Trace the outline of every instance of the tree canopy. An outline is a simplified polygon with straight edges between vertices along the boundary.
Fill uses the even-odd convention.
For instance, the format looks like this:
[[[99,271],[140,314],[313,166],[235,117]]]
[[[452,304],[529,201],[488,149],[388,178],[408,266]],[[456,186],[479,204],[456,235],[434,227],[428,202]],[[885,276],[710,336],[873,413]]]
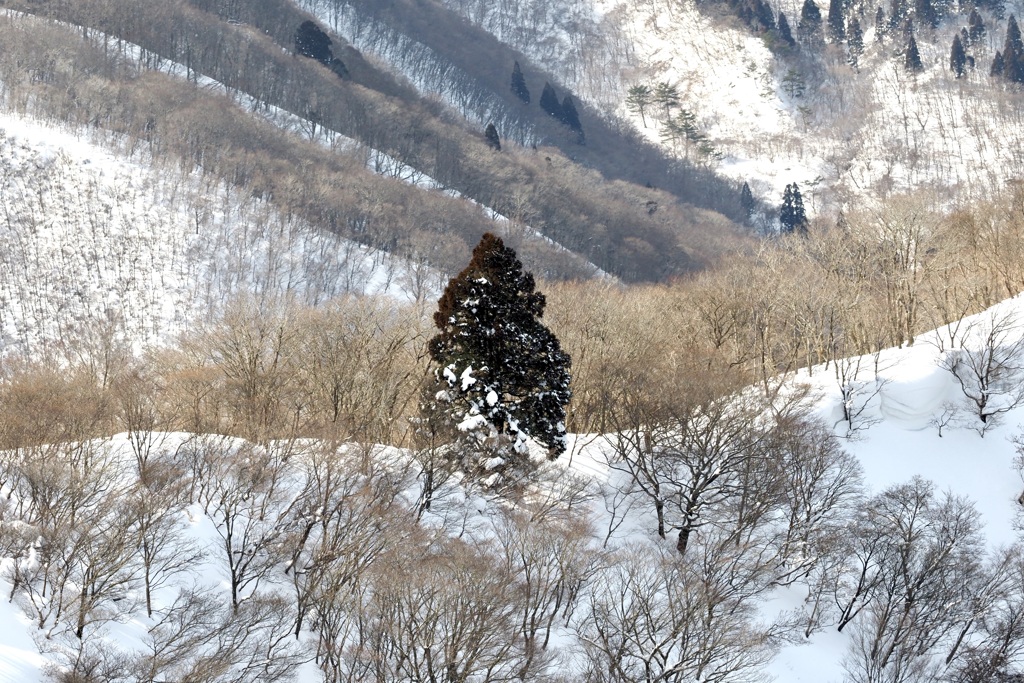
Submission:
[[[515,252],[494,235],[487,232],[476,247],[469,265],[447,285],[433,319],[439,332],[429,343],[429,353],[435,364],[433,395],[427,398],[442,421],[454,428],[453,436],[461,444],[453,451],[456,463],[465,473],[487,477],[493,484],[512,469],[522,475],[531,469],[527,446],[527,437],[547,447],[552,458],[565,450],[565,407],[570,397],[570,360],[554,335],[540,322],[547,300],[536,290],[533,275],[524,272]]]

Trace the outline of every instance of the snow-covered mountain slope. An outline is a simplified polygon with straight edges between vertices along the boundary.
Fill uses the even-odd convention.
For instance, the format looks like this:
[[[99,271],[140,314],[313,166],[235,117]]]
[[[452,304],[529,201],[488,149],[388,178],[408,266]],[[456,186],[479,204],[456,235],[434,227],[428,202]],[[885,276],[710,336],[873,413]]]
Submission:
[[[154,166],[140,156],[130,157],[91,139],[88,130],[57,130],[50,124],[8,113],[0,115],[0,184],[4,197],[4,221],[0,228],[4,246],[0,260],[0,316],[5,349],[32,352],[40,342],[69,342],[91,325],[107,328],[131,343],[142,344],[165,341],[199,321],[216,314],[227,301],[250,294],[267,301],[285,295],[312,306],[346,293],[388,293],[407,299],[406,264],[281,215],[267,205],[221,185],[212,185],[178,169]]]
[[[984,543],[974,551],[980,558],[1017,542],[1018,497],[1024,484],[1015,465],[1016,448],[1010,437],[1019,436],[1023,419],[1024,298],[1017,298],[918,338],[914,345],[804,371],[788,379],[789,386],[809,391],[813,411],[837,434],[862,471],[866,499],[919,477],[930,483],[935,508],[945,499],[976,509]],[[268,456],[261,448],[223,437],[133,433],[95,442],[88,446],[89,461],[73,460],[80,446],[65,445],[72,462],[107,463],[98,471],[119,495],[128,495],[137,458],[186,462],[212,460],[195,471],[206,473],[193,486],[195,501],[174,518],[175,542],[196,549],[201,557],[176,570],[154,595],[154,617],[143,615],[138,574],[113,593],[105,593],[86,641],[76,640],[53,612],[53,602],[13,587],[17,599],[0,607],[0,679],[30,683],[43,680],[42,668],[48,662],[66,666],[80,656],[125,656],[157,642],[181,607],[182,589],[200,587],[221,609],[229,599],[229,567],[222,558],[225,528],[217,490],[245,483],[232,477],[232,468]],[[672,556],[675,543],[660,541],[655,533],[651,502],[633,488],[608,435],[575,435],[569,453],[546,470],[545,483],[573,505],[559,514],[588,514],[591,550],[604,558],[581,583],[573,613],[555,618],[549,651],[559,669],[578,681],[584,666],[577,635],[588,627],[589,601],[606,599],[605,591],[623,591],[615,582],[636,580],[638,556],[653,563],[662,551]],[[754,680],[767,673],[781,683],[840,682],[844,676],[843,663],[869,624],[855,618],[841,634],[828,618],[816,624],[809,637],[795,636],[811,620],[808,584],[799,580],[783,588],[732,585],[751,594],[736,606],[746,615],[755,603],[761,619],[791,636],[764,666],[726,680]],[[409,527],[434,534],[441,531],[491,549],[510,542],[508,508],[497,500],[467,494],[451,481],[442,486],[418,526],[402,508],[415,505],[420,496],[413,463],[405,452],[378,448],[375,455],[400,493],[387,516],[368,520],[373,539],[388,532],[378,526],[389,521],[406,526],[400,537],[407,543]],[[273,447],[289,449],[279,485],[245,501],[247,506],[267,495],[269,515],[320,515],[302,502],[308,467],[315,467],[316,443],[296,442]],[[261,580],[247,584],[241,595],[285,600],[280,624],[264,614],[252,632],[269,635],[294,627],[293,581],[288,564],[261,569]],[[310,661],[316,640],[305,631],[300,638],[271,639],[276,656],[294,658],[296,680],[307,683],[322,679]],[[11,595],[15,566],[23,580],[36,581],[34,549],[29,555],[0,559],[0,595]],[[26,493],[5,489],[0,528],[8,549]],[[38,457],[53,457],[53,453],[28,449],[1,462],[6,472],[15,473]],[[950,643],[945,636],[914,657],[938,666]],[[274,525],[251,526],[252,539],[273,534]],[[848,519],[832,520],[837,531],[854,523],[856,509]],[[32,609],[45,626],[41,631],[21,610]],[[537,505],[554,515],[558,509],[541,500]],[[256,525],[256,519],[243,513],[238,519]],[[263,666],[243,658],[234,665]],[[367,460],[357,452],[351,466]],[[74,649],[87,642],[85,655]],[[39,475],[28,470],[14,477]]]
[[[777,207],[787,183],[799,183],[809,212],[830,214],[883,197],[920,188],[940,189],[946,199],[965,200],[990,195],[1024,172],[1019,152],[1024,142],[1019,116],[1021,96],[1015,87],[987,75],[995,51],[1002,48],[1006,22],[982,9],[987,35],[966,51],[977,65],[958,80],[948,67],[952,37],[967,24],[967,15],[952,13],[934,30],[918,28],[916,37],[925,71],[909,74],[902,61],[906,39],[896,32],[879,41],[874,25],[874,6],[865,5],[859,19],[866,45],[856,68],[849,66],[846,44],[773,52],[767,45],[777,38],[745,28],[726,5],[658,0],[598,0],[501,2],[489,7],[457,0],[445,0],[443,4],[521,50],[559,76],[575,93],[630,121],[653,142],[660,143],[677,156],[703,162],[738,182],[749,182],[755,196]],[[663,112],[653,103],[643,117],[625,104],[631,85],[674,84],[680,96],[679,104]],[[677,117],[685,111],[710,145],[702,152],[697,145],[666,134],[666,115]],[[800,2],[769,2],[774,13],[784,12],[795,35],[800,13]],[[1006,16],[1021,8],[1011,3],[1006,6]],[[817,2],[824,18],[829,3]]]

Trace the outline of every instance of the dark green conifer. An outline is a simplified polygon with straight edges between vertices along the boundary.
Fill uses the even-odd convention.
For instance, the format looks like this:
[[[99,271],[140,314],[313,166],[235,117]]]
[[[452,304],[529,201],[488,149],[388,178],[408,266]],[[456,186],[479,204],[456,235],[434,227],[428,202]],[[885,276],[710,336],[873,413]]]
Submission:
[[[995,77],[1004,75],[1004,60],[1000,51],[996,51],[990,69],[990,76]]]
[[[490,148],[496,151],[500,151],[501,149],[500,137],[493,122],[489,122],[486,127],[485,132],[485,140]]]
[[[511,78],[511,90],[524,104],[529,104],[531,100],[530,93],[518,61],[515,61]]]
[[[986,34],[986,30],[983,19],[976,8],[972,8],[968,21],[970,41],[971,44],[979,44]]]
[[[577,134],[577,144],[584,144],[585,138],[581,122],[572,97],[567,94],[563,99],[561,106],[562,114],[561,121]]]
[[[537,466],[529,456],[527,437],[547,447],[551,458],[565,451],[565,407],[570,397],[570,360],[553,333],[540,322],[546,303],[544,295],[536,291],[533,275],[524,272],[515,252],[490,232],[481,239],[468,266],[448,283],[433,319],[439,333],[428,344],[429,355],[435,364],[434,381],[425,393],[423,412],[439,422],[438,432],[450,434],[457,442],[448,452],[453,465],[468,476],[480,478],[492,487],[512,485]]]
[[[849,57],[851,65],[855,67],[858,65],[860,56],[863,54],[864,48],[863,35],[858,17],[853,17],[850,22],[847,39],[849,52]]]
[[[923,65],[915,38],[911,34],[904,55],[904,65],[907,71],[914,72],[918,72],[923,71]]]
[[[822,24],[822,19],[820,10],[813,0],[804,0],[801,10],[800,20],[798,26],[798,33],[802,41],[808,44],[813,44],[817,43],[821,40]]]
[[[1006,36],[1002,52],[1004,77],[1013,82],[1024,83],[1024,42],[1022,42],[1021,33],[1014,15],[1010,15],[1007,26]]]
[[[796,43],[791,31],[789,23],[784,13],[780,11],[778,16],[777,29],[780,37],[785,43],[791,47],[795,47]]]
[[[333,57],[331,49],[332,39],[312,21],[304,21],[297,29],[294,37],[295,51],[299,55],[317,60],[323,64],[329,66]]]
[[[830,0],[829,8],[827,18],[829,37],[833,43],[840,43],[845,39],[846,35],[845,22],[843,14],[843,0]]]
[[[803,235],[807,235],[808,224],[800,190],[796,183],[786,185],[779,217],[781,231],[786,234],[797,233]]]
[[[556,92],[549,82],[545,82],[539,104],[543,111],[560,121],[562,120],[562,115],[561,106]]]
[[[954,37],[951,49],[950,58],[950,68],[953,72],[956,78],[960,78],[965,74],[966,58],[966,54],[959,35]]]

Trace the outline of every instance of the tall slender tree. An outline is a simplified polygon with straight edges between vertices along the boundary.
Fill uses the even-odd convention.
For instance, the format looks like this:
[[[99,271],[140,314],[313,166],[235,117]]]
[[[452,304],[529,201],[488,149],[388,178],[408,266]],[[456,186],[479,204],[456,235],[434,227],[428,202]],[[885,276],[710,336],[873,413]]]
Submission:
[[[908,42],[904,56],[904,66],[907,71],[914,72],[918,72],[923,71],[923,65],[915,38],[911,35]]]
[[[786,234],[797,233],[803,235],[807,235],[808,224],[801,194],[797,183],[787,184],[784,192],[779,217],[781,231]]]
[[[950,58],[950,68],[953,72],[956,78],[960,78],[965,74],[966,54],[961,41],[959,34],[954,37],[951,49]]]
[[[562,111],[561,121],[577,134],[577,140],[578,144],[584,144],[585,138],[583,129],[573,98],[567,94],[563,99],[561,105],[561,113]]]
[[[859,59],[864,51],[864,44],[863,35],[858,17],[853,17],[850,22],[849,26],[847,39],[849,52],[849,61],[852,66],[857,67],[859,63]]]
[[[845,22],[843,12],[843,0],[830,0],[827,21],[829,37],[833,43],[840,43],[845,39],[846,35]]]
[[[519,62],[515,61],[512,73],[510,89],[520,100],[526,104],[530,104],[531,98],[530,93],[520,66]]]
[[[642,121],[645,128],[647,127],[645,115],[647,109],[653,101],[653,97],[651,87],[645,84],[637,84],[629,88],[626,99],[626,106],[628,111],[641,116]]]
[[[996,51],[994,55],[990,69],[990,76],[995,77],[1004,75],[1004,60],[1001,51]]]
[[[539,101],[541,109],[551,116],[561,121],[562,117],[561,105],[556,92],[553,86],[549,82],[545,82],[541,97]]]
[[[800,20],[798,26],[798,33],[802,41],[808,44],[815,44],[821,40],[822,26],[822,19],[820,10],[813,0],[804,0],[801,10]]]
[[[1002,52],[1003,64],[1003,76],[1009,80],[1018,83],[1024,83],[1024,42],[1022,42],[1021,33],[1014,15],[1011,14],[1008,20],[1005,42]]]
[[[986,30],[983,19],[976,7],[972,9],[968,19],[969,33],[971,45],[978,44],[982,41],[986,34]]]
[[[496,151],[500,151],[501,147],[500,138],[496,128],[492,122],[489,122],[485,129],[485,140],[490,148]]]
[[[788,20],[783,12],[780,11],[778,16],[777,29],[780,37],[789,47],[796,47],[796,42],[793,36]]]

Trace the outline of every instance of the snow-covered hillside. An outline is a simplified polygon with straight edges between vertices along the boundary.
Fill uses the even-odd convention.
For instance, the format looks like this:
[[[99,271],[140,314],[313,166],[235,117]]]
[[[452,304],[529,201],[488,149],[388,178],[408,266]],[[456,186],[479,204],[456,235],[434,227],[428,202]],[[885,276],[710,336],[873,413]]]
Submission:
[[[967,52],[977,65],[958,80],[948,67],[952,37],[967,24],[967,15],[952,13],[934,30],[917,27],[917,41],[925,71],[912,74],[903,67],[904,36],[893,34],[879,41],[874,25],[875,6],[866,3],[859,19],[866,47],[855,68],[849,65],[846,44],[774,52],[767,47],[773,36],[746,28],[726,5],[660,0],[596,0],[501,2],[486,6],[461,0],[444,0],[446,6],[529,55],[580,96],[629,120],[650,139],[679,157],[704,163],[738,182],[748,182],[755,196],[776,207],[787,183],[799,183],[809,212],[831,215],[880,198],[921,188],[940,189],[945,198],[958,201],[988,196],[1024,173],[1020,96],[1016,88],[987,74],[995,51],[1001,49],[1007,21],[982,10],[988,34]],[[638,84],[654,87],[661,82],[676,86],[680,103],[663,112],[653,103],[644,116],[625,105],[629,88]],[[696,146],[666,135],[665,118],[690,113],[696,129],[710,144],[702,155]],[[775,15],[784,11],[795,34],[800,16],[800,3],[788,0],[769,3]],[[1021,11],[1017,3],[1007,3],[1006,15]],[[817,2],[824,17],[829,3]]]
[[[318,468],[343,463],[359,472],[338,492],[345,534],[355,534],[341,556],[368,559],[376,540],[400,527],[403,543],[437,548],[439,532],[507,555],[514,566],[526,528],[500,500],[468,495],[451,480],[438,489],[432,506],[416,524],[414,509],[420,494],[414,459],[402,451],[380,448],[373,455],[382,468],[370,477],[364,451],[351,446],[330,457],[316,442],[291,442],[261,447],[223,437],[133,432],[90,443],[25,449],[0,459],[5,482],[0,513],[0,536],[7,556],[0,561],[0,594],[16,598],[0,606],[0,681],[41,682],[48,662],[65,668],[81,662],[124,662],[141,652],[147,666],[199,666],[228,637],[218,616],[230,606],[233,582],[244,609],[234,618],[255,619],[248,627],[304,683],[322,680],[311,660],[318,643],[309,631],[294,639],[295,595],[310,597],[305,577],[289,574],[295,561],[241,566],[225,560],[223,548],[256,548],[254,558],[290,541],[285,530],[297,522],[326,519],[303,500],[326,481],[309,479]],[[1015,438],[1024,422],[1021,358],[1024,347],[1024,299],[1018,298],[918,338],[914,345],[804,371],[788,380],[790,387],[809,391],[814,412],[835,433],[860,467],[867,499],[920,477],[917,490],[934,492],[923,504],[937,508],[943,499],[977,512],[986,548],[977,548],[977,560],[1017,541],[1018,498],[1024,485],[1015,466]],[[62,488],[63,496],[83,496],[80,510],[103,516],[106,494],[133,500],[135,468],[157,463],[185,467],[193,475],[189,506],[154,509],[176,552],[198,552],[196,558],[181,566],[162,554],[152,617],[143,608],[140,572],[118,573],[120,584],[99,589],[81,641],[73,635],[74,618],[61,617],[57,597],[37,592],[56,577],[42,578],[38,554],[44,550],[30,541],[27,554],[16,552],[32,536],[18,519],[29,502],[28,489],[13,483],[47,475],[34,467],[65,462],[67,467],[94,467],[100,489]],[[578,681],[584,664],[577,640],[601,613],[594,605],[624,591],[618,580],[637,588],[660,577],[649,563],[676,551],[656,536],[651,501],[635,488],[615,452],[613,436],[576,435],[569,452],[547,470],[532,509],[559,517],[587,512],[591,536],[557,548],[563,571],[581,571],[571,610],[551,612],[550,664]],[[812,614],[809,586],[802,578],[784,588],[743,584],[733,634],[753,639],[757,631],[748,620],[757,614],[787,641],[738,641],[755,654],[738,680],[756,680],[766,672],[782,683],[827,683],[844,679],[843,662],[870,626],[865,615],[838,634],[832,617]],[[213,638],[181,646],[181,661],[160,660],[159,647],[180,647],[169,639],[189,614],[212,620],[193,626]],[[270,664],[242,638],[229,653],[231,666],[270,677]],[[87,559],[105,545],[102,527],[78,540]],[[943,637],[914,657],[938,665],[950,642]],[[235,469],[257,464],[275,474],[272,480],[237,478]],[[245,529],[245,537],[228,538],[230,516]],[[187,603],[196,588],[205,592],[207,603]],[[376,482],[370,499],[360,487],[362,481]],[[75,596],[76,575],[72,572],[64,585]],[[413,541],[409,529],[423,530],[426,538]],[[528,561],[534,570],[544,566],[538,556]],[[688,572],[686,563],[665,566]],[[844,527],[854,520],[827,520]],[[973,643],[977,632],[970,630],[965,642]],[[302,560],[316,566],[316,553]],[[351,599],[372,600],[371,593]]]
[[[220,311],[226,302],[248,293],[264,300],[287,296],[312,306],[344,293],[388,293],[408,299],[405,263],[277,214],[273,208],[222,185],[211,186],[180,169],[155,167],[139,156],[130,157],[93,141],[87,131],[55,129],[52,125],[8,113],[0,116],[0,184],[4,197],[5,219],[0,229],[4,246],[0,260],[0,313],[4,346],[9,350],[38,350],[39,342],[71,341],[90,327],[106,329],[136,345],[164,341]]]

